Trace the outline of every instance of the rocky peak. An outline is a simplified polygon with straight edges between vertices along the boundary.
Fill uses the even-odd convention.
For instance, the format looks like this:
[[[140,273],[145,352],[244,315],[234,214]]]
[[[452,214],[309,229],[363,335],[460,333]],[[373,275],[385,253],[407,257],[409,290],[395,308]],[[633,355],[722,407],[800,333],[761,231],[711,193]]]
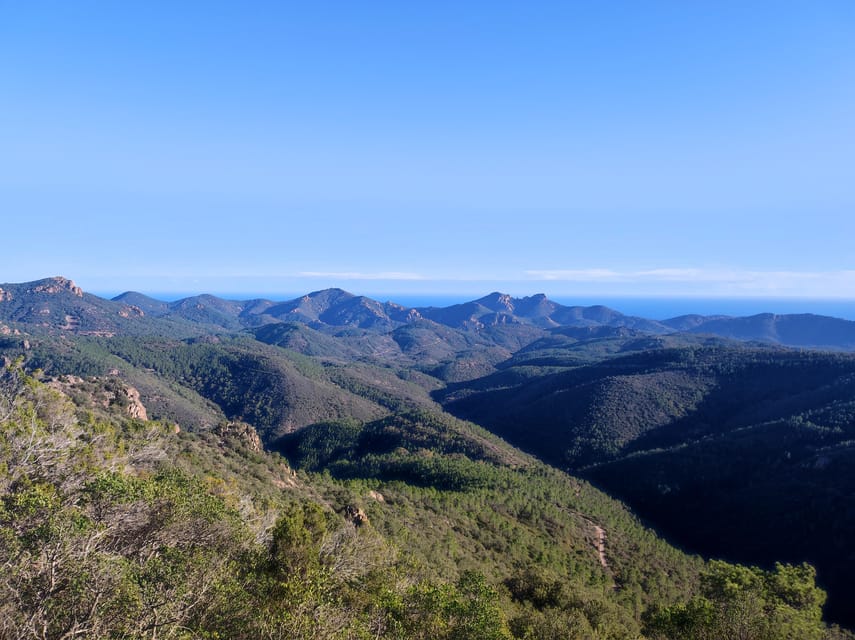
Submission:
[[[27,291],[30,293],[44,293],[53,295],[64,292],[69,292],[78,297],[83,297],[83,292],[81,288],[76,285],[73,281],[63,277],[59,276],[40,281]]]
[[[497,299],[497,303],[511,310],[514,308],[513,299],[509,294],[501,294]]]
[[[493,311],[502,311],[513,312],[515,307],[514,300],[510,295],[501,293],[496,291],[476,301],[477,303],[482,305]]]

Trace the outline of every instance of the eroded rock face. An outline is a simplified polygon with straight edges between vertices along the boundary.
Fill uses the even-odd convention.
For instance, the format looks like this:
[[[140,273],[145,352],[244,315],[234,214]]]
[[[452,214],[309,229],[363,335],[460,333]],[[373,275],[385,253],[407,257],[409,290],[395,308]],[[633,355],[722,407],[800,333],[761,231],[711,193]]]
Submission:
[[[348,505],[345,509],[344,516],[352,521],[354,525],[361,526],[368,523],[369,521],[367,514],[362,509],[352,505]]]
[[[73,281],[63,277],[58,276],[44,281],[28,291],[28,293],[38,293],[55,294],[67,291],[78,297],[83,297],[83,290],[74,283]]]
[[[144,421],[148,420],[147,412],[145,407],[141,401],[139,391],[133,387],[125,387],[124,392],[128,401],[126,411],[130,417],[139,420]]]
[[[125,305],[118,313],[121,317],[125,318],[136,317],[144,317],[145,315],[144,311],[139,307],[135,305]]]
[[[141,400],[139,391],[135,388],[127,385],[113,377],[109,378],[90,377],[85,379],[74,375],[64,375],[46,381],[47,385],[66,395],[72,395],[79,400],[84,399],[84,403],[105,408],[118,407],[131,418],[143,421],[148,421],[147,410]]]
[[[22,335],[21,331],[15,327],[14,329],[4,324],[0,324],[0,335],[11,335],[18,336]]]
[[[222,438],[234,438],[239,440],[245,444],[251,450],[255,452],[260,452],[263,448],[261,440],[256,431],[251,425],[240,422],[230,422],[216,426],[214,429],[214,433]]]

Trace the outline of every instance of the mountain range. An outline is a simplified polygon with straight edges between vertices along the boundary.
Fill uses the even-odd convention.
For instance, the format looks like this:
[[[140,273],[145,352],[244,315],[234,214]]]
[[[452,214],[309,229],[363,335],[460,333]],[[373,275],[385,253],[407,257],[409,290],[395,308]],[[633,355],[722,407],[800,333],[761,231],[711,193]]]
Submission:
[[[855,322],[833,317],[809,314],[759,314],[746,317],[687,315],[659,321],[626,315],[604,306],[566,306],[550,300],[543,294],[519,298],[495,292],[473,301],[444,307],[411,307],[355,295],[340,289],[316,291],[288,301],[274,301],[265,299],[229,300],[206,294],[165,302],[134,292],[127,292],[109,300],[85,293],[68,278],[56,277],[27,283],[0,285],[0,321],[10,325],[21,322],[33,331],[65,332],[83,335],[109,335],[117,333],[160,333],[177,335],[197,333],[199,325],[231,330],[264,326],[276,322],[300,323],[325,333],[336,333],[348,328],[384,333],[425,320],[451,328],[479,332],[498,327],[508,327],[507,333],[534,335],[521,327],[533,327],[544,330],[566,327],[623,327],[654,335],[689,333],[796,347],[855,351]]]
[[[591,482],[623,500],[648,523],[683,548],[709,556],[772,567],[776,561],[813,563],[828,594],[828,618],[855,626],[850,576],[855,570],[855,472],[855,354],[855,322],[817,315],[685,316],[659,321],[626,315],[603,306],[565,306],[539,295],[517,298],[498,293],[447,307],[409,307],[327,288],[292,300],[227,300],[206,294],[167,302],[129,291],[109,301],[85,292],[64,277],[0,286],[0,357],[9,364],[22,357],[28,369],[56,379],[67,375],[132,385],[151,418],[176,423],[189,432],[207,434],[236,422],[247,427],[267,450],[282,453],[297,467],[349,481],[403,481],[450,490],[483,482],[460,458],[517,468],[533,458]]]

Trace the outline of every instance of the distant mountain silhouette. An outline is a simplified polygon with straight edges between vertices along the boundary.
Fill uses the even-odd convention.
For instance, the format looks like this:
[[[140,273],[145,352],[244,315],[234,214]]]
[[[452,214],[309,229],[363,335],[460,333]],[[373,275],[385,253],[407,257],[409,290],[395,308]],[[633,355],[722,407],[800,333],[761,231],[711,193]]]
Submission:
[[[741,340],[752,340],[797,347],[822,348],[855,350],[855,322],[832,317],[810,314],[797,314],[779,315],[764,313],[746,317],[711,316],[683,316],[663,321],[663,324],[675,330],[716,335]]]
[[[122,303],[131,306],[135,306],[141,309],[146,314],[155,316],[167,313],[170,305],[166,302],[152,298],[137,292],[129,291],[112,298],[112,301]]]
[[[431,307],[417,309],[424,317],[449,326],[463,328],[481,328],[485,326],[503,324],[530,324],[544,328],[550,328],[562,326],[626,326],[654,333],[665,333],[672,330],[655,321],[626,315],[604,306],[565,306],[550,300],[543,293],[521,298],[515,298],[498,292],[494,292],[477,300],[442,308]]]
[[[457,330],[489,336],[490,341],[515,350],[544,335],[546,330],[621,328],[655,336],[678,332],[719,336],[742,341],[754,341],[803,348],[855,350],[855,321],[810,314],[786,315],[761,314],[745,317],[686,315],[660,321],[626,315],[605,306],[566,306],[553,301],[541,294],[518,298],[497,291],[472,301],[445,307],[409,307],[390,302],[382,302],[335,288],[312,292],[289,301],[253,300],[227,300],[207,293],[167,303],[130,290],[110,300],[85,293],[68,278],[58,277],[18,284],[0,285],[0,321],[25,325],[32,331],[101,335],[150,333],[184,335],[223,329],[231,331],[259,327],[280,322],[304,324],[323,332],[334,334],[351,329],[384,334],[425,320]]]

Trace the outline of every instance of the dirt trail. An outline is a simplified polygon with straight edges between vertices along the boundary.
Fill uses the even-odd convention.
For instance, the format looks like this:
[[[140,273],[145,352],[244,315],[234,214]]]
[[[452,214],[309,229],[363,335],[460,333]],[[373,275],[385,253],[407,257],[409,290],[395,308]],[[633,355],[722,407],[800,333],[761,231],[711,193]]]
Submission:
[[[599,525],[592,523],[592,524],[597,536],[596,546],[600,563],[604,568],[608,568],[608,563],[605,554],[605,543],[606,537],[605,530]]]
[[[605,529],[586,516],[576,511],[568,511],[573,515],[575,515],[593,528],[595,536],[594,546],[597,552],[599,561],[603,568],[608,569],[609,565],[605,553],[606,532]]]

